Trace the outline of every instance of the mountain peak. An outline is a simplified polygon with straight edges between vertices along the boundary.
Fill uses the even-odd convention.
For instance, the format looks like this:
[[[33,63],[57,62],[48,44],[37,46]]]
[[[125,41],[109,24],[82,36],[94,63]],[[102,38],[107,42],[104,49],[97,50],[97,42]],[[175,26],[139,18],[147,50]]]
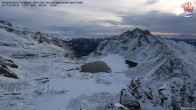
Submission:
[[[131,31],[133,32],[142,32],[144,30],[138,29],[140,28],[136,28]]]
[[[135,28],[135,29],[131,31],[134,33],[140,33],[146,35],[151,35],[150,31],[146,29],[147,30],[138,29],[140,28]]]
[[[145,33],[147,35],[151,35],[150,31],[146,29],[146,30],[143,31],[143,33]]]
[[[124,33],[120,35],[125,36],[130,36],[135,37],[133,36],[137,37],[141,35],[141,34],[144,35],[152,35],[149,30],[142,30],[138,28],[136,28],[131,31],[124,32]]]

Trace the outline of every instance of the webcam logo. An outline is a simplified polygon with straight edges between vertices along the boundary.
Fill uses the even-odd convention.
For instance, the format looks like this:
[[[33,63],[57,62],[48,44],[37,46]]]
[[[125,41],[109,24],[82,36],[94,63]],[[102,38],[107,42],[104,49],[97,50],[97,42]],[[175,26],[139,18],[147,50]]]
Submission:
[[[193,10],[194,8],[191,2],[185,2],[184,5],[183,3],[181,7],[184,9],[184,15],[182,16],[186,17],[190,17],[193,16]]]

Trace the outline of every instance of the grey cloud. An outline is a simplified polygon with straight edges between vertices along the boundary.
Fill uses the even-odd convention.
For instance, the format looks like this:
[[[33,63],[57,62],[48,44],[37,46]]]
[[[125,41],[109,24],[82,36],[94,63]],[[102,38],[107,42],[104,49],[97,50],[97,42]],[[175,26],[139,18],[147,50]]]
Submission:
[[[103,22],[109,23],[113,25],[120,25],[121,23],[117,21],[111,20],[106,20]]]
[[[194,16],[190,18],[184,18],[181,14],[180,16],[176,16],[172,14],[166,13],[162,13],[157,11],[153,11],[143,15],[138,15],[126,16],[122,16],[123,20],[122,24],[137,25],[143,25],[149,27],[151,31],[164,32],[170,32],[187,33],[195,33],[196,31],[196,26],[195,19],[196,21],[196,16]]]
[[[112,11],[113,7],[109,8],[105,7],[98,8],[99,6],[95,8],[90,5],[85,6],[72,8],[64,7],[59,10],[55,8],[1,8],[0,6],[0,11],[1,19],[7,20],[21,27],[25,27],[36,30],[40,30],[63,31],[86,32],[122,32],[127,30],[131,30],[133,27],[146,26],[152,31],[163,32],[171,32],[192,33],[196,33],[196,22],[195,24],[196,16],[196,11],[194,11],[194,16],[190,18],[184,18],[182,15],[178,16],[168,13],[163,13],[156,10],[151,11],[146,14],[142,13],[137,14],[131,14],[131,9],[130,12],[123,12],[116,10]],[[122,21],[108,20],[91,19],[92,15],[93,17],[103,17],[108,15],[100,15],[103,13],[95,13],[97,12],[106,12],[109,14],[122,18]],[[151,0],[145,3],[150,4],[157,3],[157,0]],[[80,8],[82,12],[88,10],[91,12],[80,13]],[[105,26],[100,24],[111,24],[111,26]],[[90,15],[91,17],[88,17]],[[86,2],[88,1],[83,1]]]

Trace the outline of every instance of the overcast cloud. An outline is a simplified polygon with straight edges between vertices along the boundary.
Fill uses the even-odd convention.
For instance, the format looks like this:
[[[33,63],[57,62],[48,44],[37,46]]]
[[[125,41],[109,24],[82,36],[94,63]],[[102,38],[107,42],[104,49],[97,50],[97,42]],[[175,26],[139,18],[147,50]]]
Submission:
[[[183,9],[181,9],[181,4],[185,2],[185,0],[180,1],[178,0],[136,0],[115,0],[117,1],[111,0],[78,0],[84,3],[81,5],[60,5],[56,7],[39,7],[35,8],[29,7],[30,8],[18,7],[20,8],[12,7],[13,8],[0,7],[0,19],[7,20],[19,26],[28,28],[36,30],[63,31],[84,32],[102,33],[103,32],[123,32],[137,27],[142,28],[146,28],[153,32],[157,32],[194,33],[196,34],[196,11],[194,8],[194,15],[190,18],[185,18],[182,16],[183,12]],[[196,0],[191,0],[196,8]],[[51,0],[54,1],[64,1],[62,0]],[[8,0],[11,1],[18,1],[16,0]],[[49,0],[41,0],[44,1],[51,1]],[[6,0],[0,0],[1,1],[8,1]],[[66,1],[72,1],[70,0],[63,0]]]

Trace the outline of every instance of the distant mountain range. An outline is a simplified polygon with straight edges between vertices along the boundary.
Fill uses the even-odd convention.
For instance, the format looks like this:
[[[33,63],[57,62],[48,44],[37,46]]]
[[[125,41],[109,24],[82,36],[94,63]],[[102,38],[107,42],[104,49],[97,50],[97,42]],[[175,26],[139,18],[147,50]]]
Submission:
[[[178,42],[182,41],[192,45],[195,46],[196,46],[196,39],[186,38],[181,39],[183,38],[178,38],[174,37],[176,38],[165,38],[169,40],[173,40],[177,42]]]

